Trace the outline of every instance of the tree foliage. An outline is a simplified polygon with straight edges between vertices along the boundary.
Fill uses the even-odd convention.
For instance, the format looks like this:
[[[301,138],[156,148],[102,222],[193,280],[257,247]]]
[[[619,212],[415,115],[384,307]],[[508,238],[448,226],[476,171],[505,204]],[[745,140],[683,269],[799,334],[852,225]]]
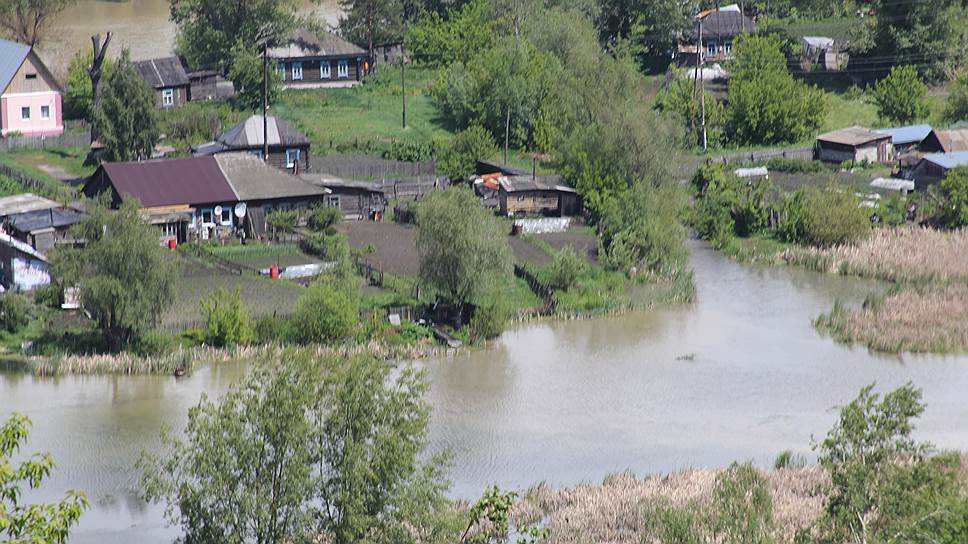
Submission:
[[[417,207],[417,231],[416,242],[420,260],[420,279],[436,290],[443,298],[459,307],[478,300],[492,292],[494,288],[510,280],[511,254],[504,229],[490,211],[482,206],[469,188],[454,187],[449,189],[432,193]]]
[[[0,328],[11,334],[15,334],[22,330],[29,324],[32,305],[29,299],[21,294],[13,291],[8,291],[0,299]]]
[[[606,44],[614,46],[621,43],[630,45],[635,55],[641,59],[645,57],[668,56],[677,45],[679,40],[686,36],[695,23],[694,17],[702,2],[695,0],[676,1],[664,0],[603,0],[596,21],[601,41]]]
[[[476,164],[478,160],[487,160],[497,153],[497,148],[490,133],[481,126],[475,125],[457,133],[451,141],[447,143],[441,151],[437,166],[439,172],[445,175],[451,180],[456,182],[468,179],[476,171]]]
[[[700,238],[711,241],[715,247],[724,247],[733,236],[746,237],[764,230],[768,225],[768,216],[767,197],[771,189],[769,180],[739,178],[723,166],[711,165],[700,169],[694,177],[693,182],[697,192],[696,197],[695,216],[692,222]]]
[[[93,114],[92,124],[104,147],[102,158],[111,162],[144,159],[150,157],[160,136],[155,93],[141,77],[130,62],[126,49],[108,73],[101,88],[100,102]]]
[[[306,351],[289,350],[257,362],[251,373],[217,402],[204,397],[189,413],[189,421],[183,438],[165,433],[166,452],[161,456],[143,455],[141,463],[146,499],[167,503],[169,519],[183,528],[187,542],[242,542],[275,543],[297,541],[310,533],[340,544],[356,542],[453,542],[456,534],[445,510],[443,460],[435,456],[423,461],[430,406],[425,402],[426,377],[407,366],[397,371],[373,357],[315,357]]]
[[[785,201],[783,209],[783,217],[778,229],[779,236],[789,242],[807,244],[823,247],[855,242],[870,234],[871,224],[867,209],[860,206],[858,198],[853,194],[835,186],[829,186],[823,189],[809,187],[796,192]]]
[[[62,284],[79,286],[82,305],[89,312],[111,346],[118,349],[155,325],[164,310],[172,303],[177,263],[159,245],[158,230],[144,221],[137,203],[129,200],[124,202],[117,211],[110,211],[101,203],[92,203],[87,218],[73,228],[73,235],[78,239],[87,240],[84,248],[59,248],[53,257],[55,275],[61,278]]]
[[[361,44],[366,46],[367,51],[372,52],[374,45],[398,40],[403,37],[404,5],[400,0],[340,0],[339,4],[343,14],[340,18],[338,27],[342,36],[351,42]]]
[[[238,43],[231,51],[231,66],[228,72],[228,77],[232,80],[235,95],[232,99],[236,108],[244,111],[255,112],[261,115],[263,107],[263,63],[260,53],[250,46]],[[269,104],[274,104],[282,88],[280,77],[277,71],[269,68],[267,75],[267,96]]]
[[[89,503],[84,494],[71,490],[61,502],[46,504],[25,504],[23,500],[24,490],[39,488],[45,478],[49,477],[56,465],[49,454],[36,454],[15,464],[13,458],[23,458],[20,451],[26,441],[31,423],[26,416],[14,412],[0,428],[0,536],[4,542],[62,544],[68,541],[72,527],[76,525]]]
[[[948,172],[942,181],[940,187],[943,200],[943,207],[941,215],[942,222],[949,228],[957,228],[968,226],[968,167],[959,167]]]
[[[82,50],[77,52],[71,60],[69,66],[65,94],[63,99],[64,117],[68,119],[81,119],[91,121],[93,117],[93,105],[92,84],[88,70],[93,62],[93,51]],[[105,74],[110,73],[114,62],[110,59],[105,59],[102,69]]]
[[[206,323],[204,338],[206,343],[218,347],[232,346],[246,344],[252,340],[254,334],[252,322],[250,317],[243,307],[241,297],[241,289],[238,285],[234,291],[227,291],[220,287],[208,297],[201,300],[200,304]]]
[[[405,38],[408,52],[418,62],[432,66],[445,66],[453,62],[460,62],[466,65],[477,53],[490,47],[493,42],[495,24],[490,12],[490,2],[486,0],[471,0],[459,8],[446,13],[446,20],[441,13],[431,12],[419,20],[416,25],[409,29]]]
[[[893,67],[888,76],[877,83],[871,96],[881,118],[894,123],[908,124],[924,118],[928,115],[929,109],[925,99],[928,88],[921,80],[915,68],[910,65]]]
[[[699,146],[702,142],[701,124],[702,108],[701,99],[695,88],[695,84],[687,78],[681,77],[675,77],[670,83],[667,89],[658,96],[655,105],[656,109],[670,114],[677,124],[686,128],[688,141]],[[724,140],[723,126],[725,115],[725,107],[708,90],[705,94],[705,118],[707,137],[707,141],[711,146]]]
[[[74,4],[76,0],[0,0],[0,30],[15,41],[36,47],[41,42],[53,19],[56,15]]]
[[[950,123],[954,123],[962,121],[968,121],[968,69],[964,69],[957,77],[951,85],[949,94],[946,100],[943,118]]]
[[[736,47],[735,58],[730,68],[731,74],[728,90],[728,105],[726,111],[726,126],[729,139],[736,144],[770,144],[796,142],[814,135],[823,122],[827,106],[822,90],[804,84],[793,79],[786,66],[786,60],[777,37],[766,35],[746,35],[739,40]]]
[[[335,343],[350,336],[359,317],[359,309],[358,295],[349,287],[328,278],[320,278],[298,300],[293,318],[296,340],[303,343]]]

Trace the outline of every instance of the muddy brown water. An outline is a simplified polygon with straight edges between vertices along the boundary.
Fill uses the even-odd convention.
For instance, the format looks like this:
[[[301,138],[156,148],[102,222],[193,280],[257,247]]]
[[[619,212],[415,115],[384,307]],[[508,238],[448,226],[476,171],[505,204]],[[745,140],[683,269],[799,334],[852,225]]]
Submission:
[[[810,321],[839,299],[856,302],[879,286],[867,282],[785,268],[761,268],[735,264],[701,244],[693,244],[691,256],[698,292],[694,306],[604,319],[526,324],[508,332],[489,349],[423,363],[433,382],[428,398],[434,407],[431,437],[432,449],[450,448],[454,455],[452,495],[472,499],[491,483],[517,489],[542,480],[558,485],[600,480],[609,473],[629,469],[639,474],[693,467],[716,467],[747,458],[767,467],[778,452],[788,448],[809,456],[811,436],[820,437],[836,419],[832,407],[850,400],[862,386],[875,381],[884,389],[911,381],[923,389],[928,407],[916,435],[948,449],[968,449],[968,358],[951,356],[887,356],[837,344],[814,331]],[[83,518],[72,542],[170,542],[179,531],[166,527],[159,507],[145,505],[138,497],[138,475],[133,467],[142,448],[156,449],[161,425],[184,426],[187,410],[204,394],[217,395],[244,373],[242,365],[205,366],[185,380],[156,376],[82,376],[51,379],[0,373],[0,418],[17,409],[35,421],[27,451],[50,451],[59,464],[57,472],[34,498],[51,500],[70,488],[87,491],[93,505]]]

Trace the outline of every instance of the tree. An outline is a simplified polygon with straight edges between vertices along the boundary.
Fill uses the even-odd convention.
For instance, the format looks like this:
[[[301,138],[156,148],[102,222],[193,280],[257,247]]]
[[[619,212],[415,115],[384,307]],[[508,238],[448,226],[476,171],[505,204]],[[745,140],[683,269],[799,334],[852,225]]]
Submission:
[[[878,113],[881,118],[895,123],[908,124],[924,118],[928,115],[929,109],[925,101],[928,88],[921,80],[915,68],[910,65],[893,67],[888,76],[877,83],[872,94],[872,100],[878,109]]]
[[[236,93],[233,98],[236,108],[246,111],[255,111],[261,115],[263,107],[263,61],[259,52],[240,44],[232,50],[232,63],[228,76],[231,80]],[[273,104],[278,96],[282,86],[279,74],[276,70],[269,68],[267,76],[268,103]]]
[[[403,37],[403,25],[404,7],[399,0],[340,0],[340,7],[344,14],[340,18],[338,27],[342,36],[348,40],[355,43],[366,44],[368,53],[372,56],[374,44],[397,40]]]
[[[696,92],[694,82],[684,77],[675,77],[664,92],[660,94],[656,101],[656,109],[671,114],[680,125],[686,127],[689,141],[697,145],[702,145],[702,104],[700,100],[700,95]],[[707,136],[707,141],[714,144],[723,140],[723,130],[722,126],[725,114],[725,107],[709,92],[705,90],[705,125]]]
[[[857,196],[834,185],[821,189],[810,187],[799,190],[785,201],[783,209],[783,218],[778,230],[780,237],[789,242],[825,247],[843,244],[852,243],[865,237],[870,233],[871,225],[867,209],[859,206]]]
[[[509,279],[511,268],[511,254],[504,230],[491,212],[482,206],[470,189],[462,186],[432,193],[417,207],[417,231],[416,242],[420,260],[420,278],[456,307],[459,314],[466,304],[478,300]]]
[[[444,148],[440,153],[438,164],[439,171],[451,180],[456,182],[468,179],[475,171],[477,161],[488,159],[497,153],[497,148],[491,134],[482,127],[476,125],[459,132]]]
[[[0,28],[14,40],[34,47],[39,44],[52,19],[59,13],[68,7],[74,4],[75,0],[0,0]]]
[[[36,490],[55,468],[54,460],[48,454],[34,455],[15,466],[12,459],[19,456],[20,450],[26,441],[31,421],[26,417],[14,412],[0,429],[0,537],[5,542],[10,541],[19,543],[38,542],[53,544],[63,544],[68,541],[71,528],[76,525],[89,503],[84,494],[71,490],[60,503],[27,505],[22,503],[22,495],[25,487]]]
[[[235,291],[229,292],[220,287],[208,297],[200,300],[201,309],[206,321],[205,342],[217,347],[231,346],[249,343],[252,339],[254,334],[251,319],[242,306],[240,286],[237,285]]]
[[[70,119],[81,119],[91,121],[94,108],[91,77],[89,72],[94,62],[93,52],[79,50],[70,61],[67,78],[66,89],[63,101],[64,117]],[[113,63],[110,59],[105,59],[103,70],[109,72]]]
[[[726,124],[728,136],[733,142],[741,144],[772,144],[798,141],[806,137],[813,136],[821,125],[826,111],[826,100],[822,90],[808,86],[793,79],[786,66],[786,58],[782,52],[779,40],[773,36],[746,35],[737,43],[728,90],[728,105],[726,111]]]
[[[968,68],[960,73],[950,87],[950,92],[946,102],[943,117],[948,123],[955,123],[961,121],[968,121]]]
[[[695,24],[695,15],[701,2],[694,0],[679,1],[661,0],[606,0],[601,3],[601,8],[596,21],[601,41],[608,45],[613,46],[623,42],[632,45],[634,53],[641,63],[648,57],[666,57]]]
[[[940,186],[943,199],[943,209],[941,215],[942,222],[949,228],[958,228],[968,225],[968,167],[963,166],[952,170],[947,173]]]
[[[261,42],[279,40],[287,36],[296,24],[299,5],[296,0],[252,0],[244,2],[225,2],[221,0],[170,0],[171,20],[177,25],[176,50],[194,67],[218,70],[225,76],[230,72],[233,53],[238,47],[257,47]]]
[[[333,343],[344,339],[350,335],[359,318],[358,297],[347,288],[342,287],[332,280],[322,278],[314,283],[299,299],[293,316],[294,332],[298,341],[304,343],[318,342],[323,343]]]
[[[107,75],[100,99],[93,113],[93,130],[97,133],[104,148],[102,158],[107,161],[128,161],[150,157],[159,138],[155,93],[139,75],[130,62],[128,52],[125,50]]]
[[[908,64],[916,66],[921,75],[930,81],[943,80],[954,67],[958,66],[963,57],[963,45],[968,37],[968,8],[962,0],[938,0],[930,2],[911,2],[900,0],[881,0],[876,3],[877,15],[871,19],[870,36],[865,67],[869,69],[881,67],[886,71],[889,66]]]
[[[146,499],[166,503],[170,520],[183,526],[187,542],[235,542],[280,543],[296,541],[309,534],[340,544],[355,542],[403,542],[429,535],[423,542],[454,542],[456,536],[444,496],[443,460],[436,455],[423,462],[430,408],[423,397],[427,387],[426,376],[408,366],[396,369],[373,357],[317,357],[307,350],[288,350],[257,361],[251,373],[216,402],[205,397],[190,412],[184,438],[165,433],[166,452],[161,456],[143,455],[141,462]]]
[[[74,227],[72,232],[76,239],[87,240],[84,249],[72,248],[58,249],[53,256],[54,270],[64,285],[80,286],[80,297],[82,304],[95,321],[112,349],[118,349],[155,325],[162,313],[172,302],[177,262],[160,247],[157,229],[146,223],[136,202],[127,199],[116,212],[108,210],[102,201],[93,203],[85,220]]]

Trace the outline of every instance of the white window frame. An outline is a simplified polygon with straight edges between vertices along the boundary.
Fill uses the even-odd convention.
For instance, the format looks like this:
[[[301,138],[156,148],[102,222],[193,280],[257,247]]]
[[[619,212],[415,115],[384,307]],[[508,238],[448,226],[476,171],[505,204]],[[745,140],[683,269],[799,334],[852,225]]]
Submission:
[[[214,226],[214,209],[212,208],[201,209],[199,215],[199,222],[202,227]],[[205,218],[206,214],[208,214],[208,222]]]
[[[162,102],[162,106],[167,107],[174,106],[175,102],[175,92],[173,88],[165,88],[161,90]]]
[[[301,150],[297,149],[287,149],[285,153],[286,159],[286,168],[293,168],[297,162],[301,159]]]
[[[30,106],[22,106],[21,109],[21,120],[30,120],[31,118],[31,110]]]
[[[733,44],[732,40],[726,40],[723,44],[723,48],[724,54],[727,58],[731,58],[733,50]]]
[[[50,118],[50,106],[48,105],[42,105],[41,108],[41,119],[45,120],[49,120]]]
[[[233,222],[233,216],[232,218],[233,211],[233,207],[225,204],[222,208],[222,215],[218,218],[220,225],[225,226],[232,226]]]
[[[291,62],[291,81],[303,80],[303,69],[302,62],[298,61]]]
[[[167,237],[178,238],[179,223],[164,223],[160,225],[161,235],[167,238]]]
[[[718,55],[718,44],[716,40],[712,39],[713,40],[707,40],[705,44],[705,53],[707,56],[714,57]]]
[[[346,79],[349,77],[348,72],[348,59],[343,59],[338,61],[337,70],[337,75],[338,79]]]
[[[332,79],[332,68],[330,60],[320,60],[320,79]]]

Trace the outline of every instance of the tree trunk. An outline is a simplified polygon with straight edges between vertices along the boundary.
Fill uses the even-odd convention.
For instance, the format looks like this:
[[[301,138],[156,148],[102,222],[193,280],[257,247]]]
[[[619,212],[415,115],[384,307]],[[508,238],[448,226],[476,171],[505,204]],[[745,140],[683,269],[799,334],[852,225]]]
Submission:
[[[103,74],[103,65],[106,55],[107,49],[112,37],[112,32],[107,32],[103,44],[101,41],[101,35],[97,34],[91,37],[93,48],[93,60],[89,71],[92,87],[92,102],[91,119],[87,119],[91,124],[91,143],[99,139],[99,135],[93,122],[94,113],[98,108],[100,104],[100,81]]]

